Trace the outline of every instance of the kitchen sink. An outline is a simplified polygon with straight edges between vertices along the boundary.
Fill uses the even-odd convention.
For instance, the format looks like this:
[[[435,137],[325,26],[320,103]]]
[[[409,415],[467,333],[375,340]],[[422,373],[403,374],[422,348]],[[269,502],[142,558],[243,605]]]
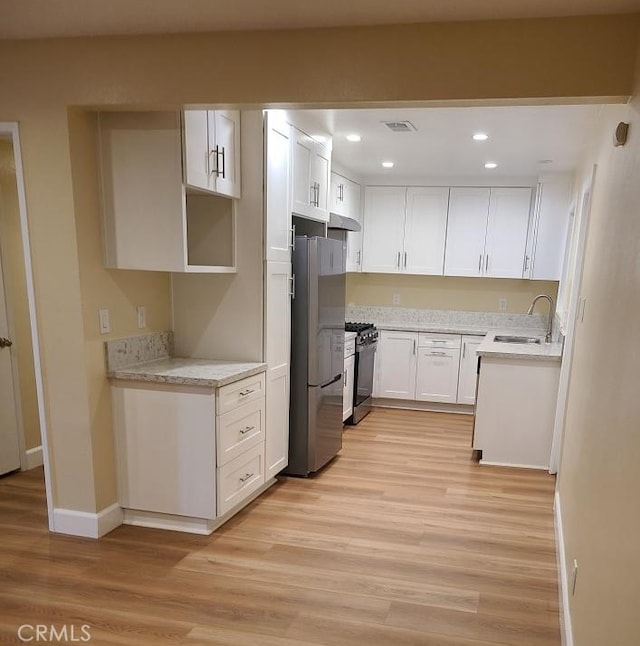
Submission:
[[[541,339],[537,337],[524,336],[504,335],[497,335],[494,337],[494,341],[500,343],[525,344],[541,344]]]

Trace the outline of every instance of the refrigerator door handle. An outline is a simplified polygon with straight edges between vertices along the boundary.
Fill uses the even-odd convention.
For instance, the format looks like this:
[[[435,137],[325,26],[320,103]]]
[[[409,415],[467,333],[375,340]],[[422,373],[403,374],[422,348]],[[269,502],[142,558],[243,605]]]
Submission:
[[[342,374],[338,374],[328,382],[320,386],[323,389],[333,384],[342,379]]]

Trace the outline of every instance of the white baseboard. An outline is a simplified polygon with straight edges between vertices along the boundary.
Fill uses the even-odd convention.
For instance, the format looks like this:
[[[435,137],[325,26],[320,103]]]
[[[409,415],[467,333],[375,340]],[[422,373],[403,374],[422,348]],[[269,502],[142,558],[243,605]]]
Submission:
[[[571,621],[569,599],[569,584],[567,578],[566,556],[565,551],[560,500],[558,491],[556,491],[554,501],[554,518],[556,541],[556,551],[559,586],[560,608],[560,621],[562,646],[573,646],[572,624]]]
[[[43,465],[43,451],[41,445],[25,451],[25,462],[23,470],[30,470],[39,467]]]
[[[122,524],[123,515],[122,510],[118,504],[114,504],[97,513],[83,512],[60,508],[54,508],[53,513],[53,532],[89,538],[100,538],[117,527]]]
[[[445,403],[387,398],[375,397],[372,401],[372,405],[375,407],[434,412],[441,412],[468,415],[474,415],[474,406],[466,404]]]
[[[479,463],[482,465],[504,467],[508,467],[538,470],[548,471],[548,465],[535,465],[503,462],[480,459]]]

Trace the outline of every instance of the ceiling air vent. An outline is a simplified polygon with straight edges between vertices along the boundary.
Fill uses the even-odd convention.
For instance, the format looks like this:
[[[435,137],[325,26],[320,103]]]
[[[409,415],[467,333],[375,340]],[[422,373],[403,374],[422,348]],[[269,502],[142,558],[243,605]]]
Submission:
[[[383,121],[382,123],[394,132],[413,132],[417,130],[415,126],[409,121]]]

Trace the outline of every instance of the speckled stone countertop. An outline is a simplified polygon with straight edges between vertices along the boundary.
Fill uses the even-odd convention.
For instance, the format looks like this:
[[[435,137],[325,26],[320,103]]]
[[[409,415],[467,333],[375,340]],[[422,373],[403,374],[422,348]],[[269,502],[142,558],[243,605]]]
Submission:
[[[262,372],[266,371],[266,363],[216,360],[172,357],[173,345],[173,333],[168,331],[159,333],[112,340],[105,342],[105,355],[107,374],[111,379],[172,384],[216,388]]]
[[[393,330],[413,332],[425,332],[482,335],[492,331],[510,329],[517,330],[521,333],[526,329],[526,333],[543,334],[546,327],[546,317],[536,314],[530,316],[525,314],[486,312],[471,312],[451,310],[425,310],[405,308],[362,306],[349,306],[346,315],[347,320],[374,323],[379,330]]]
[[[508,330],[488,333],[485,338],[476,350],[477,355],[489,358],[523,359],[527,360],[548,361],[561,361],[563,348],[563,344],[557,342],[548,344],[544,342],[544,334],[523,334],[522,329],[516,331],[512,329]],[[515,334],[523,336],[539,336],[542,341],[540,344],[530,343],[507,343],[495,341],[495,336],[502,334]]]
[[[135,365],[118,369],[108,374],[111,379],[160,383],[217,388],[250,376],[266,371],[266,363],[253,363],[184,358],[167,358],[159,360]]]

